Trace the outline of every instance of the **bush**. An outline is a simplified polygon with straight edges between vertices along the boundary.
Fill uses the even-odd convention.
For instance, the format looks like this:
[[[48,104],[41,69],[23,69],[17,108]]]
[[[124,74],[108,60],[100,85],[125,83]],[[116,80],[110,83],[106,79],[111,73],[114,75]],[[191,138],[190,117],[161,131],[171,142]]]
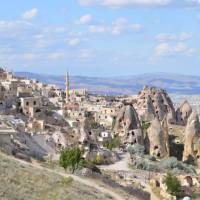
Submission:
[[[195,173],[195,168],[193,166],[189,165],[186,164],[181,161],[178,161],[177,158],[173,157],[172,157],[165,159],[161,161],[160,162],[159,164],[161,169],[168,169],[166,170],[172,169],[176,171],[179,170],[179,171],[181,170],[186,172],[187,173]]]
[[[180,196],[181,192],[181,185],[178,179],[173,174],[169,173],[167,173],[166,178],[165,176],[164,183],[165,183],[167,187],[167,191],[174,196]]]
[[[175,157],[171,157],[160,161],[159,162],[154,160],[154,159],[148,156],[143,156],[145,157],[136,158],[133,162],[133,166],[137,169],[147,170],[160,172],[164,172],[168,170],[173,170],[173,172],[179,173],[182,171],[186,172],[187,173],[196,173],[194,166],[188,165],[182,162],[177,160]]]
[[[98,165],[102,163],[103,159],[102,155],[99,154],[98,153],[93,161],[94,164]]]
[[[65,170],[69,168],[70,170],[71,168],[73,174],[75,170],[80,166],[81,162],[81,149],[80,151],[79,147],[75,147],[71,148],[68,148],[61,151],[60,159],[59,164],[60,162],[60,166],[62,166]]]
[[[151,171],[157,171],[157,165],[153,163],[147,159],[143,158],[139,158],[133,161],[135,162],[133,164],[136,169],[146,170]]]
[[[160,161],[160,164],[161,168],[168,169],[172,169],[178,167],[178,162],[180,162],[176,159],[178,158],[172,157],[165,159]]]
[[[139,156],[143,156],[145,151],[145,150],[144,146],[137,144],[133,144],[135,145],[132,145],[128,147],[128,151],[130,154],[134,154]]]
[[[115,137],[110,141],[105,141],[103,144],[103,146],[110,150],[114,149],[112,148],[116,148],[120,147],[121,143],[121,141],[119,137]]]
[[[94,129],[96,129],[100,127],[100,124],[96,122],[92,122],[91,124],[91,128]]]

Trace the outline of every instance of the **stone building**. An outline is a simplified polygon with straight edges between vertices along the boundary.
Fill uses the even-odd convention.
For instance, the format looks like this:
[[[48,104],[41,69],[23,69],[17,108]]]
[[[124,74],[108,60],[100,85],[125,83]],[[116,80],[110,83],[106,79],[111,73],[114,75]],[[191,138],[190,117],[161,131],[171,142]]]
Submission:
[[[36,114],[41,112],[42,102],[41,97],[26,97],[24,98],[20,98],[19,105],[18,105],[21,112],[26,115],[30,117],[35,117]]]

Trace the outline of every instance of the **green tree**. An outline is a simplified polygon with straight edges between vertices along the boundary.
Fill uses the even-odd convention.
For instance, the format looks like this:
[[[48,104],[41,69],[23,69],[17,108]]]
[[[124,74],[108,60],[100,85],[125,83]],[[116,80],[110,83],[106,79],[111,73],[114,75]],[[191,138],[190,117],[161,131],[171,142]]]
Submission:
[[[164,183],[165,183],[167,187],[167,191],[171,194],[175,196],[179,196],[181,193],[181,185],[179,181],[176,176],[175,176],[171,173],[167,173],[166,178],[165,176]]]
[[[60,158],[60,162],[59,160],[60,166],[62,166],[65,170],[69,169],[73,170],[72,171],[73,174],[74,172],[81,164],[81,155],[82,155],[81,151],[79,147],[75,147],[71,148],[67,148],[61,151]]]

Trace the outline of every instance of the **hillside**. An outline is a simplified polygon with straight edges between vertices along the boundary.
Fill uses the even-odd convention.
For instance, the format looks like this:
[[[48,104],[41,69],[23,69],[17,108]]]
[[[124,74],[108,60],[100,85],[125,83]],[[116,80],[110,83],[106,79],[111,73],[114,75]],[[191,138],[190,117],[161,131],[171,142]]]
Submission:
[[[51,200],[99,200],[101,199],[108,200],[112,199],[112,197],[101,192],[92,187],[87,186],[77,181],[76,181],[69,177],[64,177],[50,171],[44,170],[37,168],[33,168],[33,166],[26,165],[15,160],[10,157],[5,156],[4,154],[0,153],[0,200],[27,200],[25,199],[33,200],[42,200],[46,199]]]
[[[89,91],[101,94],[135,94],[142,89],[144,85],[154,86],[164,88],[170,93],[181,94],[196,94],[200,93],[200,76],[190,76],[175,74],[156,73],[154,74],[144,74],[131,76],[117,77],[103,78],[99,77],[71,76],[71,88],[87,88]],[[64,76],[60,76],[43,74],[38,74],[27,72],[16,72],[16,75],[20,76],[24,76],[32,79],[36,79],[43,82],[55,84],[64,89],[64,82],[65,84]]]

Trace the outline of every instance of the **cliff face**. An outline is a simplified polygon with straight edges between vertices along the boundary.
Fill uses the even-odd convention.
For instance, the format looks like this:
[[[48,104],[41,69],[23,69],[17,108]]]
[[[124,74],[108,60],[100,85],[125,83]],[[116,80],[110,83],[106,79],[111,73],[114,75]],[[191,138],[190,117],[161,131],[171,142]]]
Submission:
[[[167,121],[170,123],[176,123],[176,115],[174,107],[172,102],[166,91],[162,90],[163,89],[158,89],[154,87],[144,87],[144,89],[140,92],[139,92],[137,100],[137,109],[140,116],[142,118],[147,121],[151,121],[152,120],[156,117],[161,121],[165,118],[163,117],[167,117]]]
[[[186,125],[187,123],[187,121],[189,117],[192,112],[192,108],[189,103],[188,101],[184,101],[181,105],[176,111],[176,116],[177,124],[182,125]]]
[[[199,166],[200,166],[200,126],[199,119],[198,115],[194,112],[193,111],[188,119],[187,125],[185,129],[185,140],[183,157],[183,161],[190,160],[194,161],[195,164]]]
[[[148,141],[149,139],[149,151],[150,155],[155,156],[159,158],[169,157],[169,150],[168,135],[168,131],[166,119],[165,118],[161,125],[161,122],[157,119],[159,118],[154,118],[156,119],[152,120],[151,124],[147,131]]]
[[[128,106],[123,106],[119,112],[116,118],[116,120],[113,131],[118,135],[122,137],[124,143],[134,144],[136,143],[143,144],[143,137],[140,122],[138,115],[136,111],[133,106],[127,105]]]

